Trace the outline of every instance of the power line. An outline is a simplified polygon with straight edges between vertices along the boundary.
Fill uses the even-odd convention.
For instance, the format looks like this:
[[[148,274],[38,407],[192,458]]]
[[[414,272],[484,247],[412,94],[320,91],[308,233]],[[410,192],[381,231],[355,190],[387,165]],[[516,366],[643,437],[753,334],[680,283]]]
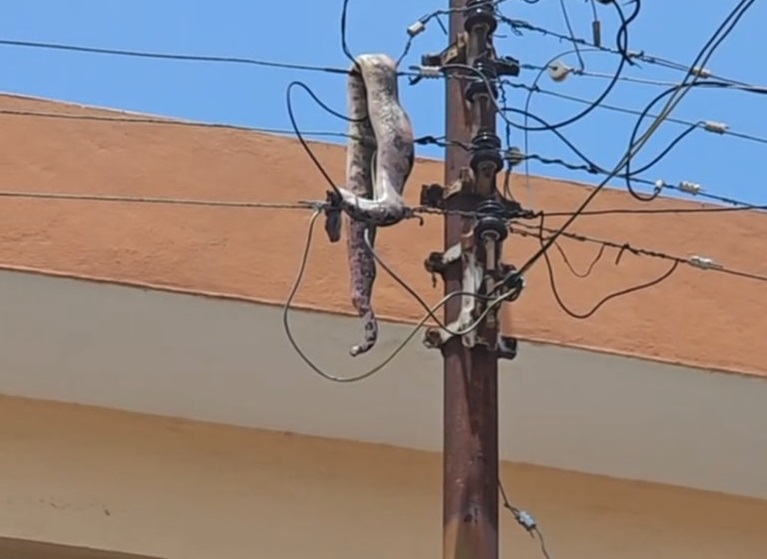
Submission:
[[[289,129],[257,127],[253,127],[221,123],[211,123],[199,121],[175,120],[171,118],[136,117],[130,116],[123,117],[113,116],[86,115],[78,114],[23,110],[0,109],[0,115],[71,120],[79,120],[103,122],[110,122],[187,127],[223,129],[278,135],[295,136],[294,131]],[[307,136],[347,138],[350,136],[344,132],[326,131],[301,132]]]
[[[0,115],[39,118],[92,121],[97,122],[114,122],[119,123],[200,128],[219,129],[286,136],[296,138],[295,129],[259,127],[199,121],[179,120],[168,117],[114,116],[92,115],[26,110],[0,109]],[[432,145],[443,147],[453,142],[443,136],[438,137],[427,135],[415,139],[414,143],[421,146]],[[348,139],[353,136],[345,132],[337,131],[299,131],[303,136],[316,137],[332,137],[342,139]]]
[[[324,203],[307,201],[291,203],[271,202],[228,201],[178,198],[107,195],[66,193],[7,191],[0,191],[0,198],[16,198],[79,201],[109,202],[116,203],[129,203],[215,207],[281,210],[307,210],[314,209]]]
[[[691,213],[733,211],[762,211],[767,210],[767,206],[755,204],[734,198],[705,191],[699,184],[688,181],[682,181],[678,184],[671,183],[661,180],[653,180],[631,175],[630,181],[652,187],[656,191],[661,191],[665,189],[676,191],[683,194],[697,198],[702,198],[728,205],[735,206],[735,208],[693,208],[685,209],[631,210],[631,213]],[[610,172],[590,164],[581,164],[569,162],[558,158],[547,157],[536,154],[519,154],[514,157],[535,161],[545,165],[556,165],[575,171],[582,171],[590,174],[607,175]],[[581,215],[599,215],[586,209]],[[613,212],[606,210],[595,210],[601,214]],[[627,210],[620,213],[628,213]],[[564,215],[561,211],[558,215]]]
[[[0,45],[27,48],[74,52],[138,58],[211,63],[222,63],[257,66],[293,70],[318,72],[348,75],[350,70],[341,68],[324,66],[288,63],[251,58],[224,56],[181,54],[93,47],[56,43],[0,39]]]
[[[507,85],[513,88],[521,89],[586,105],[590,105],[592,102],[584,98],[541,88],[537,86],[533,86],[526,84],[504,81],[504,85]],[[767,144],[767,138],[731,130],[729,127],[724,128],[720,128],[713,132],[760,143]],[[603,102],[599,106],[600,109],[636,116],[641,116],[644,114],[640,110],[608,104]],[[674,117],[668,117],[666,122],[689,126],[696,126],[704,128],[707,121],[702,120],[695,122]],[[645,117],[654,118],[658,116],[649,112]]]
[[[686,258],[676,256],[659,251],[637,247],[627,242],[619,242],[592,237],[577,233],[564,231],[559,235],[579,242],[595,244],[620,251],[619,256],[627,252],[639,256],[643,256],[667,261],[681,265],[685,265],[700,270],[710,271],[761,282],[767,282],[767,276],[733,269],[729,268],[717,263],[710,258],[698,255]],[[559,229],[521,223],[516,223],[510,228],[513,234],[541,239],[540,231],[552,235],[558,233]]]
[[[643,50],[637,50],[624,53],[619,49],[596,44],[592,41],[562,33],[543,27],[534,24],[524,20],[510,18],[502,15],[501,20],[509,26],[516,34],[521,35],[525,31],[529,31],[570,43],[575,47],[582,46],[601,52],[614,55],[625,56],[635,65],[637,61],[682,72],[689,73],[692,69],[687,65],[647,53]],[[749,85],[744,82],[720,76],[702,68],[692,68],[693,72],[700,73],[704,77],[726,82],[736,85]],[[612,75],[606,77],[612,78]]]

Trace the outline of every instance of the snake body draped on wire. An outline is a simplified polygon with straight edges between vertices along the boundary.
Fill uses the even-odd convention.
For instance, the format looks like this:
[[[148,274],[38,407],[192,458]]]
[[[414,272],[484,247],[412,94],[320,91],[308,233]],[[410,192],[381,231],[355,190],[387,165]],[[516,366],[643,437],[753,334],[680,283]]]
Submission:
[[[372,305],[373,288],[376,277],[376,261],[368,245],[373,246],[377,227],[395,225],[407,216],[402,192],[414,164],[414,138],[412,124],[399,99],[396,62],[386,54],[367,54],[356,57],[355,71],[351,72],[347,87],[349,122],[349,138],[347,146],[346,187],[338,189],[347,215],[347,246],[351,285],[351,301],[363,322],[363,341],[349,350],[354,357],[370,350],[378,340],[378,324]]]

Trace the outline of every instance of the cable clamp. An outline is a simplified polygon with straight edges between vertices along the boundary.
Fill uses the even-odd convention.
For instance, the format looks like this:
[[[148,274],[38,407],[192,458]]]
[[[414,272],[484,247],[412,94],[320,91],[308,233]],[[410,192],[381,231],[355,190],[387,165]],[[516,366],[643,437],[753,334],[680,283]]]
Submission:
[[[693,255],[695,256],[690,257],[687,262],[691,265],[700,269],[706,270],[717,269],[721,269],[724,267],[720,264],[719,264],[710,258],[697,255]]]

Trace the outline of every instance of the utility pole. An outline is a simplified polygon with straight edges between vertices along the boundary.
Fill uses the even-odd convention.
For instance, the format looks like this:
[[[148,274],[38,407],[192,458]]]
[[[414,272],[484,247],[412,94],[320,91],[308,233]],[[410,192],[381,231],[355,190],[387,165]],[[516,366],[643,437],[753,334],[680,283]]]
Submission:
[[[497,307],[491,309],[482,320],[483,312],[488,309],[487,300],[471,294],[497,296],[509,290],[501,283],[514,268],[500,263],[502,244],[507,235],[507,220],[518,208],[501,199],[496,191],[496,174],[503,169],[502,144],[496,133],[497,103],[497,78],[501,75],[519,75],[519,63],[511,58],[495,59],[492,37],[497,27],[494,2],[486,0],[450,0],[450,46],[439,55],[427,55],[422,58],[422,67],[440,67],[447,78],[445,185],[424,185],[420,203],[444,209],[444,252],[431,254],[426,262],[426,269],[443,277],[445,294],[468,291],[470,295],[450,298],[445,307],[445,323],[451,331],[468,332],[464,335],[455,335],[440,328],[429,328],[424,339],[426,346],[440,349],[444,358],[443,559],[499,559],[499,537],[498,358],[514,358],[516,351],[515,339],[500,337]],[[472,329],[470,324],[480,322],[478,329]]]

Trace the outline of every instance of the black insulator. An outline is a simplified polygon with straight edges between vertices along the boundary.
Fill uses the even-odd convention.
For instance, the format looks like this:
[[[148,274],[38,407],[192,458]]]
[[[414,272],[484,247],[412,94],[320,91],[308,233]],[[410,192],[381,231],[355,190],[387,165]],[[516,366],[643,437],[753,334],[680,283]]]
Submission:
[[[506,209],[502,202],[495,199],[489,199],[479,204],[476,210],[477,214],[477,221],[474,231],[476,236],[481,240],[491,234],[495,238],[497,242],[503,241],[508,235],[506,223]]]
[[[465,31],[470,33],[477,25],[485,25],[488,29],[488,33],[492,34],[496,31],[498,24],[495,14],[495,10],[493,2],[489,0],[468,0],[466,6],[466,13],[464,27]]]
[[[497,135],[486,132],[481,133],[472,140],[472,157],[470,161],[470,166],[475,173],[479,173],[480,168],[485,168],[487,163],[492,163],[496,172],[500,171],[503,166],[503,158],[501,154],[501,150],[502,144],[500,139]]]

